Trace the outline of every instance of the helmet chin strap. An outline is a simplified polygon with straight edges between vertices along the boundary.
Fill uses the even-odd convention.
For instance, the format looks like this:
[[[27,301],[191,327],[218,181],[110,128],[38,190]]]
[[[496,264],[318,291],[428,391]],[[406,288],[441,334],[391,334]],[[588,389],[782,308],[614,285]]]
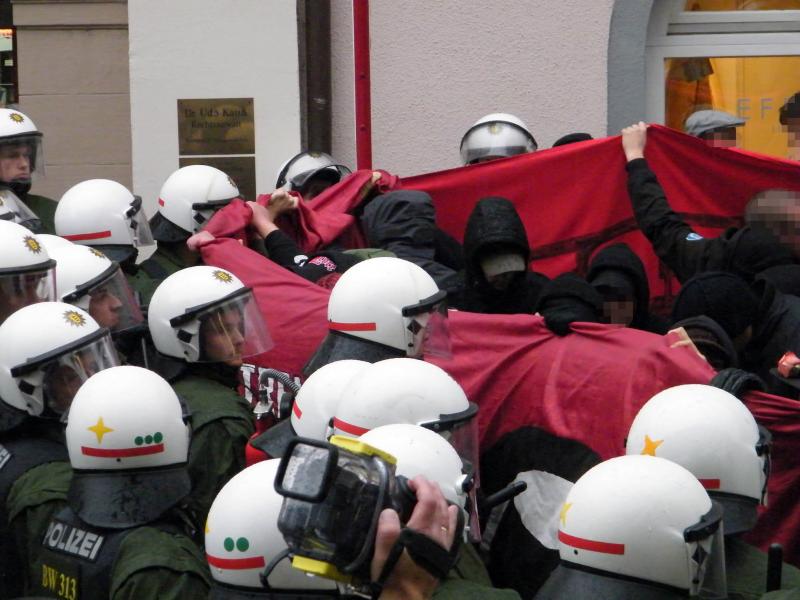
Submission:
[[[33,182],[29,179],[25,180],[16,180],[9,182],[2,182],[6,186],[19,197],[20,200],[25,200],[30,190]]]

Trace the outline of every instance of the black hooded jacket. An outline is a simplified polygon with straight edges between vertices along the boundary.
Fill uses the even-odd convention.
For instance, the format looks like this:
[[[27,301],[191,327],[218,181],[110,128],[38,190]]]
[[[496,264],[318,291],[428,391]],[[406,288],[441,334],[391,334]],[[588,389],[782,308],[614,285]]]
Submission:
[[[410,261],[424,269],[435,281],[439,288],[451,292],[459,286],[459,280],[457,272],[444,264],[437,255],[438,246],[436,241],[442,239],[435,224],[435,211],[431,197],[425,192],[409,190],[400,190],[381,195],[369,202],[364,209],[361,222],[370,245],[391,251],[399,258]]]
[[[603,295],[604,291],[613,289],[618,292],[624,292],[624,297],[632,297],[635,303],[635,309],[633,319],[629,327],[661,334],[666,333],[668,325],[666,320],[650,313],[648,309],[650,296],[649,284],[644,266],[641,260],[626,243],[618,243],[604,248],[597,253],[590,264],[586,279]]]
[[[740,228],[729,228],[716,238],[704,238],[695,232],[670,208],[663,189],[645,159],[636,159],[627,163],[629,196],[638,226],[651,243],[657,256],[666,263],[682,283],[698,273],[705,271],[730,271],[751,283],[756,274],[770,267],[796,263],[790,250],[781,245],[771,234],[747,226]]]
[[[481,259],[491,253],[504,252],[520,254],[528,265],[530,258],[530,248],[524,226],[513,204],[505,198],[490,197],[481,199],[476,205],[469,217],[464,236],[465,269],[463,274],[464,288],[460,295],[449,302],[450,306],[472,312],[495,314],[534,313],[541,289],[549,280],[544,275],[530,271],[520,272],[506,291],[495,290],[486,280],[481,265]]]
[[[760,298],[758,313],[753,329],[753,336],[744,351],[744,360],[746,369],[755,373],[765,380],[769,380],[769,370],[777,366],[777,362],[784,353],[790,350],[800,356],[800,298],[789,294],[784,294],[768,282],[761,280],[754,285],[754,290]]]

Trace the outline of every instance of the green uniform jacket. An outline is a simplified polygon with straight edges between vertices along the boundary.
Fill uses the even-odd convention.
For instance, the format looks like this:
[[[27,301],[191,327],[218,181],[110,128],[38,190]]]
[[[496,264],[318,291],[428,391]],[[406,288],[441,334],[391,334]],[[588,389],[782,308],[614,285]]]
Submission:
[[[184,399],[191,413],[192,434],[189,456],[188,468],[192,483],[192,492],[189,499],[190,508],[196,517],[196,524],[199,531],[203,531],[208,510],[217,494],[226,482],[245,467],[245,447],[254,430],[254,420],[252,409],[236,391],[212,379],[187,374],[172,382],[175,392]]]
[[[143,307],[148,305],[155,290],[162,281],[174,273],[188,266],[179,259],[176,254],[160,245],[152,256],[140,264],[136,274],[128,277],[128,281],[131,286],[140,296],[140,303]]]
[[[438,600],[457,599],[468,600],[492,599],[503,600],[518,600],[521,598],[516,591],[507,589],[494,589],[485,566],[474,547],[470,544],[464,544],[457,563],[433,595]]]
[[[766,593],[767,557],[766,553],[734,536],[727,536],[725,542],[726,574],[729,600],[758,600]],[[782,571],[782,591],[800,588],[800,570],[791,565],[784,563]]]
[[[761,595],[761,600],[800,600],[800,589],[796,589],[792,590],[782,590],[771,592],[762,596]]]
[[[123,541],[113,567],[110,596],[112,600],[156,598],[163,599],[206,598],[210,587],[210,574],[204,558],[198,547],[186,536],[167,533],[146,525],[130,533]],[[37,550],[53,515],[66,505],[66,499],[72,473],[70,466],[67,462],[53,462],[31,469],[15,483],[9,495],[8,506],[12,533],[28,567],[25,577],[25,590],[30,591],[30,581],[41,576],[37,571]]]
[[[41,222],[44,232],[50,234],[55,234],[54,217],[57,205],[57,202],[47,197],[30,194],[29,193],[23,201],[37,216]]]

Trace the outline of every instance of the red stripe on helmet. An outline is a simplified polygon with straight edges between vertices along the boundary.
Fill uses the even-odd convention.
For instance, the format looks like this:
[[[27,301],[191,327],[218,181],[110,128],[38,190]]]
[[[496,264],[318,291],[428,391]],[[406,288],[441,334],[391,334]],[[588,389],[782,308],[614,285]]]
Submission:
[[[66,235],[62,236],[66,239],[72,241],[76,241],[93,240],[107,238],[112,236],[110,229],[105,231],[79,234]]]
[[[569,535],[559,529],[558,536],[559,541],[576,548],[607,554],[620,555],[624,555],[626,547],[622,544],[603,542],[585,539]]]
[[[329,329],[340,331],[376,331],[377,327],[377,324],[373,322],[369,323],[345,323],[329,321]]]
[[[158,204],[161,206],[165,206],[165,202],[162,198],[158,198]]]
[[[295,400],[292,407],[292,411],[299,420],[302,416],[302,411],[299,407],[296,401]]]
[[[224,569],[235,570],[240,570],[258,568],[262,568],[266,567],[264,558],[262,556],[232,559],[217,557],[206,553],[207,561],[209,565]]]
[[[698,480],[705,489],[712,489],[710,490],[720,489],[721,485],[721,479],[700,479]]]
[[[337,418],[334,418],[334,426],[335,428],[355,436],[360,436],[365,433],[369,432],[369,429],[361,427],[348,423]]]
[[[82,454],[89,456],[107,458],[117,458],[142,456],[156,454],[160,453],[164,451],[164,443],[154,445],[130,448],[112,449],[105,449],[81,446],[81,450]]]

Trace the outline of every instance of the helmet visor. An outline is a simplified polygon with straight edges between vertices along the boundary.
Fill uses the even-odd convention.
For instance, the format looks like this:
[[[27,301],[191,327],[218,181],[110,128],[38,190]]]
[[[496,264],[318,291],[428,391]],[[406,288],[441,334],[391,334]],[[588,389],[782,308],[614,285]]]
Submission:
[[[264,353],[274,346],[266,323],[249,288],[244,288],[240,292],[198,314],[200,326],[200,350],[199,362],[222,362],[226,363],[237,362]]]
[[[313,179],[318,178],[330,181],[331,185],[339,182],[347,175],[351,173],[350,169],[343,165],[333,164],[321,168],[313,169],[300,173],[292,178],[289,182],[292,190],[297,190],[302,193],[308,183]]]
[[[38,216],[21,200],[9,189],[0,189],[0,219],[7,220],[14,222],[32,230],[36,230],[40,228],[41,222]]]
[[[131,230],[132,243],[136,248],[152,245],[155,243],[148,221],[142,207],[142,200],[140,196],[135,196],[134,199],[126,213],[128,224]]]
[[[698,523],[688,528],[684,532],[691,577],[690,588],[690,596],[699,596],[705,599],[724,599],[728,597],[727,590],[725,564],[724,535],[722,523],[723,510],[719,504],[712,500],[712,506],[708,513],[702,516]]]
[[[109,329],[114,333],[125,331],[142,324],[144,320],[141,310],[123,273],[117,264],[110,276],[105,276],[99,281],[90,282],[83,293],[88,295],[89,301],[86,309],[98,324]]]
[[[0,323],[16,311],[28,305],[46,301],[52,301],[56,300],[55,279],[55,261],[49,261],[52,265],[45,263],[45,267],[38,270],[30,270],[22,273],[18,272],[3,273],[0,269]]]
[[[44,162],[42,146],[42,137],[40,133],[30,133],[6,138],[0,144],[0,161],[4,161],[4,181],[11,182],[29,183],[34,179],[44,175]]]
[[[475,126],[466,133],[461,143],[461,157],[464,164],[471,164],[481,159],[490,158],[503,158],[531,152],[537,150],[537,145],[531,135],[520,127],[511,123],[503,122],[487,122]]]
[[[42,364],[39,370],[44,374],[43,383],[43,396],[45,404],[45,412],[61,416],[65,414],[79,388],[89,377],[102,370],[115,366],[119,364],[109,333],[105,331],[100,338],[71,349]]]
[[[452,358],[452,352],[449,329],[447,304],[446,304],[446,291],[441,290],[432,296],[422,300],[417,304],[404,307],[401,314],[408,319],[407,328],[411,334],[411,338],[407,355],[411,357],[418,357],[424,355],[448,360]]]

